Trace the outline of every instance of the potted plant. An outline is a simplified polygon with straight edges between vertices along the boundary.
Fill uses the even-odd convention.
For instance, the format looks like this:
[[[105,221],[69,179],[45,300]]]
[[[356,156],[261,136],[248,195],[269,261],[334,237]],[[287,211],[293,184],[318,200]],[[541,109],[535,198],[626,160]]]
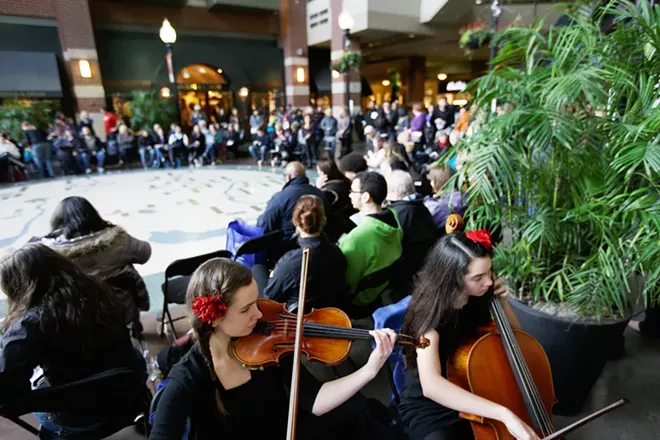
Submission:
[[[571,415],[581,408],[631,316],[631,301],[658,301],[656,287],[660,281],[660,73],[660,6],[618,0],[585,15],[583,9],[571,14],[571,25],[544,30],[542,21],[528,27],[515,27],[504,31],[505,41],[494,63],[494,69],[471,85],[474,97],[473,108],[480,109],[473,135],[457,145],[454,152],[468,159],[450,185],[467,185],[468,209],[466,215],[469,226],[500,229],[505,238],[495,249],[493,265],[498,274],[508,278],[515,296],[511,301],[524,327],[544,345],[552,367],[558,403],[556,412]],[[614,28],[600,29],[603,16],[614,15]],[[504,100],[497,114],[488,114],[493,100]]]
[[[489,25],[483,21],[477,21],[460,30],[461,35],[459,41],[459,45],[468,54],[473,50],[483,47],[489,43],[493,35],[493,31]]]
[[[46,129],[53,120],[58,107],[57,102],[50,100],[41,100],[25,101],[15,99],[11,100],[6,100],[0,108],[0,131],[5,132],[9,132],[13,138],[20,141],[23,137],[21,126],[22,121],[26,121],[41,129]]]
[[[337,71],[342,74],[350,71],[359,69],[362,64],[362,58],[360,54],[352,50],[345,50],[335,64],[331,65],[331,69]]]
[[[144,128],[149,129],[157,123],[164,127],[168,127],[172,122],[176,120],[176,109],[175,105],[171,100],[161,97],[157,90],[152,90],[148,91],[133,91],[132,98],[128,103],[128,111],[130,115],[130,121],[131,127],[135,130],[139,130]]]

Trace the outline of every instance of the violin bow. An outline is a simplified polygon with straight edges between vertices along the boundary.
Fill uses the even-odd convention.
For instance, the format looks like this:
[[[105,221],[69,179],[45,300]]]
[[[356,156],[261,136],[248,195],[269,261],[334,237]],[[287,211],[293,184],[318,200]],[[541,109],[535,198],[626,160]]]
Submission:
[[[299,377],[301,362],[301,350],[303,331],[305,308],[306,287],[310,248],[304,248],[302,253],[301,270],[300,286],[298,302],[298,307],[295,342],[293,354],[293,363],[290,393],[290,401],[287,426],[287,433],[286,440],[295,440],[298,401]]]
[[[581,427],[595,419],[611,411],[629,403],[628,399],[621,399],[608,406],[587,416],[560,430],[542,439],[545,440],[551,440],[558,439],[567,434]]]

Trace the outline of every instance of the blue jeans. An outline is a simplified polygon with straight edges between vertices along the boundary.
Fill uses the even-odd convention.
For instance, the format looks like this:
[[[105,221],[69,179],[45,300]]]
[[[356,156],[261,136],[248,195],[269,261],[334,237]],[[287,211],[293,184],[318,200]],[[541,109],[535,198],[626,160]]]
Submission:
[[[86,170],[90,168],[90,159],[89,155],[94,153],[80,152],[76,157],[80,166]],[[103,168],[104,161],[105,157],[105,151],[101,150],[96,152],[97,164],[97,168]]]
[[[216,147],[215,143],[207,146],[203,154],[205,156],[209,157],[209,160],[210,158],[212,164],[215,164],[216,162],[217,155],[216,151]]]
[[[43,440],[47,440],[59,438],[59,436],[73,435],[80,434],[91,433],[102,427],[102,423],[95,424],[87,427],[65,427],[60,425],[55,422],[51,413],[33,413],[41,425],[41,431],[40,429],[39,439]]]
[[[154,159],[151,160],[152,164],[152,168],[159,168],[161,163],[165,160],[162,150],[159,148],[155,148],[152,150],[154,155]]]
[[[140,160],[143,167],[145,168],[147,167],[147,163],[152,164],[154,161],[156,154],[156,150],[152,149],[147,150],[146,148],[140,148],[139,151]],[[146,154],[148,152],[149,156],[148,163],[146,159]]]
[[[33,160],[35,165],[39,171],[42,178],[49,177],[55,177],[51,159],[52,155],[51,147],[50,143],[41,143],[33,146],[32,150],[33,154]]]
[[[259,160],[263,161],[265,160],[265,156],[266,146],[264,145],[258,146],[254,145],[250,145],[249,147],[249,151],[255,161],[259,161]],[[259,152],[257,155],[257,151]]]
[[[325,149],[328,153],[330,158],[334,160],[335,154],[335,146],[336,142],[333,138],[333,140],[328,140],[324,143],[326,143]]]

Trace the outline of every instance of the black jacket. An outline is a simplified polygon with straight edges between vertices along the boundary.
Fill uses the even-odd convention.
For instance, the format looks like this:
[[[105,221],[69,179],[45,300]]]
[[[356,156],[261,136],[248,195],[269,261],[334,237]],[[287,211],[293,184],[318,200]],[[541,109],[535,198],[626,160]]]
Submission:
[[[435,243],[439,235],[436,226],[430,213],[423,203],[423,199],[419,199],[408,201],[405,200],[393,202],[390,208],[396,211],[403,232],[402,251],[402,255],[404,259],[404,266],[403,271],[405,277],[410,277],[421,269],[427,254],[430,249]]]
[[[297,303],[299,292],[302,252],[302,248],[310,247],[310,256],[308,270],[306,302],[308,308],[343,307],[343,298],[347,297],[347,287],[344,282],[346,269],[346,260],[340,249],[325,236],[309,238],[299,238],[300,248],[288,252],[279,259],[264,291],[266,297],[278,302],[285,302],[289,305]]]
[[[41,366],[48,384],[54,386],[73,382],[113,368],[126,367],[138,372],[145,373],[146,369],[144,359],[132,346],[128,331],[119,315],[115,327],[109,328],[99,325],[94,330],[94,343],[85,346],[79,335],[74,333],[60,334],[44,333],[41,329],[40,321],[41,309],[35,306],[27,311],[23,317],[13,322],[2,338],[2,352],[0,356],[0,406],[30,391],[30,379],[36,366]],[[107,395],[97,395],[93,393],[88,396],[90,408],[109,408],[111,412],[95,411],[94,416],[57,413],[56,422],[68,426],[84,426],[100,422],[108,414],[125,404],[143,395],[144,388],[134,390],[134,395],[109,397],[112,393],[108,390]]]
[[[356,225],[350,220],[350,216],[358,212],[353,207],[350,198],[350,182],[346,179],[328,181],[322,188],[330,205],[330,212],[326,212],[327,222],[325,232],[332,242],[336,242],[343,234],[350,232]]]
[[[439,118],[447,122],[443,128],[447,128],[453,125],[455,121],[455,108],[451,105],[447,105],[443,111],[437,105],[434,109],[431,122],[432,122]]]
[[[320,197],[323,201],[326,213],[330,211],[330,208],[326,198],[324,192],[314,186],[310,185],[309,180],[306,176],[298,176],[286,183],[280,192],[275,194],[268,202],[265,210],[259,217],[257,223],[267,233],[277,230],[282,230],[285,239],[291,238],[295,231],[292,221],[293,211],[298,200],[303,195],[311,194]]]

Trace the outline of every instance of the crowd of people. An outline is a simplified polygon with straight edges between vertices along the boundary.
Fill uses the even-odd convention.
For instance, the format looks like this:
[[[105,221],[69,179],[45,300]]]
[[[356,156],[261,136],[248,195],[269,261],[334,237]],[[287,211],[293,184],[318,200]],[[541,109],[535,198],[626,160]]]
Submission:
[[[368,146],[370,166],[377,168],[387,152],[382,144],[387,141],[396,142],[402,146],[399,152],[414,161],[422,163],[439,159],[450,147],[450,132],[457,139],[467,131],[470,114],[466,109],[460,109],[456,123],[456,109],[441,98],[437,105],[429,106],[428,113],[421,104],[413,104],[410,109],[402,105],[386,102],[378,107],[372,100],[362,113],[351,117],[345,107],[336,118],[329,108],[316,107],[296,108],[283,106],[271,111],[254,106],[248,119],[234,108],[228,113],[221,109],[210,117],[197,105],[186,124],[171,123],[167,128],[157,124],[147,127],[131,127],[108,108],[103,109],[103,137],[95,133],[94,122],[85,111],[80,112],[78,123],[59,112],[46,130],[25,121],[21,124],[24,139],[13,139],[9,133],[0,133],[0,181],[18,181],[27,179],[31,168],[41,177],[54,177],[60,170],[64,175],[89,174],[94,170],[103,174],[106,164],[126,168],[136,167],[151,168],[212,165],[239,154],[239,146],[247,142],[249,153],[257,164],[283,165],[297,159],[311,169],[323,156],[335,159],[352,151],[354,137]]]
[[[509,409],[460,388],[447,379],[446,365],[459,340],[490,319],[488,302],[499,300],[512,327],[521,327],[507,300],[508,288],[503,280],[493,278],[491,238],[487,231],[446,233],[445,226],[450,213],[462,214],[467,206],[462,190],[451,178],[465,158],[450,157],[443,149],[469,130],[464,111],[458,115],[442,100],[427,111],[415,103],[411,120],[402,106],[372,106],[354,122],[367,141],[366,154],[345,150],[336,161],[331,148],[346,148],[337,130],[344,124],[319,111],[297,110],[265,119],[257,109],[249,120],[254,160],[263,161],[267,152],[283,164],[284,187],[269,200],[257,223],[265,232],[282,231],[283,240],[268,250],[268,260],[249,269],[229,259],[210,259],[198,267],[188,282],[185,305],[193,330],[179,361],[161,368],[168,379],[156,410],[150,439],[199,439],[272,436],[280,439],[286,430],[291,363],[254,370],[244,367],[232,352],[232,340],[252,333],[262,315],[257,300],[265,297],[286,304],[287,309],[337,307],[356,320],[367,318],[377,309],[412,294],[402,331],[415,339],[426,337],[431,344],[426,348],[405,348],[406,379],[397,408],[402,424],[393,427],[388,410],[378,401],[365,398],[359,391],[374,379],[392,352],[397,335],[390,329],[372,330],[376,346],[366,362],[349,375],[323,384],[302,368],[298,436],[304,439],[360,439],[465,440],[473,438],[469,423],[458,416],[462,412],[502,422],[515,439],[536,440],[538,435]],[[86,199],[73,196],[62,201],[51,218],[51,230],[0,262],[0,287],[9,300],[9,314],[4,321],[0,365],[0,405],[29,392],[33,368],[42,366],[45,380],[37,386],[56,386],[116,367],[126,367],[147,378],[144,357],[132,347],[130,335],[140,338],[139,312],[150,309],[144,282],[133,267],[150,259],[151,246],[104,220]],[[177,126],[166,136],[162,127],[155,127],[157,142],[143,140],[143,166],[177,166],[178,160],[204,161],[211,156],[204,137],[217,127],[197,111],[190,136]],[[45,439],[69,433],[89,435],[133,411],[141,389],[128,389],[105,402],[108,407],[81,418],[78,414],[38,413]],[[310,249],[306,304],[298,304],[303,247]],[[288,144],[270,144],[273,134],[299,132],[300,162]],[[49,141],[29,126],[33,154]],[[660,325],[651,313],[639,328],[648,333]],[[119,146],[132,134],[115,122]],[[104,160],[88,141],[88,159]],[[314,165],[319,177],[312,183],[306,173]],[[86,168],[87,163],[76,150],[73,161]],[[153,139],[149,132],[142,132],[139,137]],[[316,156],[322,145],[329,153]],[[177,149],[164,147],[177,141]]]

